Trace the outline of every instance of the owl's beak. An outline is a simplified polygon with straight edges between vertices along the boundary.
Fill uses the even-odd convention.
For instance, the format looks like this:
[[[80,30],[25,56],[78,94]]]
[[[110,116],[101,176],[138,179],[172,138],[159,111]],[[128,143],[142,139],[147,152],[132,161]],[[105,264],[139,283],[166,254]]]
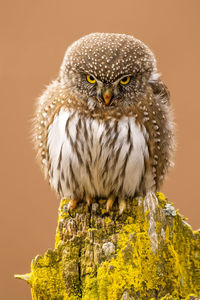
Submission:
[[[112,88],[105,87],[104,89],[103,87],[102,94],[103,98],[105,102],[106,107],[108,105],[109,105],[112,98],[113,94]]]

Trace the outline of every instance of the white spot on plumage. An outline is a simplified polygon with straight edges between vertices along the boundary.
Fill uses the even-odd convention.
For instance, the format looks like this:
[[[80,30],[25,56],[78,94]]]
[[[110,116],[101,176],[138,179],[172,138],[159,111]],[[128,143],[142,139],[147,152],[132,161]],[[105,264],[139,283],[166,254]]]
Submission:
[[[67,72],[68,68],[76,69],[90,67],[88,71],[100,79],[113,80],[122,72],[135,73],[142,66],[144,72],[151,69],[153,73],[157,74],[156,71],[156,62],[152,52],[146,45],[132,36],[128,36],[124,34],[118,34],[94,33],[83,37],[71,45],[66,52],[60,74],[63,80],[65,77],[65,72]],[[118,70],[121,72],[107,73],[108,70]],[[100,67],[99,69],[95,69],[95,63]],[[117,51],[120,49],[121,54]],[[111,60],[113,64],[109,64]],[[132,63],[128,64],[129,60]],[[104,73],[100,73],[100,68],[102,72]],[[152,81],[156,76],[156,74],[153,78]]]
[[[60,70],[59,80],[55,80],[46,90],[40,98],[38,104],[37,119],[38,124],[35,128],[34,138],[42,164],[46,158],[44,166],[47,174],[48,169],[51,185],[62,195],[76,199],[76,191],[80,197],[85,196],[85,192],[95,196],[103,195],[107,197],[111,191],[118,196],[134,196],[136,190],[141,194],[159,188],[159,183],[162,179],[161,173],[165,176],[173,150],[173,128],[166,96],[164,100],[159,92],[160,86],[165,91],[156,69],[156,63],[153,53],[143,43],[131,36],[120,34],[105,34],[96,33],[84,37],[72,44],[67,51]],[[101,90],[104,85],[114,87],[114,97],[111,101],[110,107],[104,107]],[[87,73],[95,77],[98,86],[98,90],[90,86],[86,80]],[[126,87],[121,87],[119,79],[123,76],[131,76],[131,84]],[[109,146],[113,137],[117,119],[118,125],[118,134],[111,150]],[[113,161],[120,146],[118,162]],[[84,136],[84,125],[88,136]],[[128,163],[122,172],[128,156]],[[148,149],[151,149],[151,156],[149,157]],[[77,130],[78,123],[80,126],[78,135]],[[110,132],[106,135],[108,128],[110,128]],[[72,178],[74,173],[76,178]]]

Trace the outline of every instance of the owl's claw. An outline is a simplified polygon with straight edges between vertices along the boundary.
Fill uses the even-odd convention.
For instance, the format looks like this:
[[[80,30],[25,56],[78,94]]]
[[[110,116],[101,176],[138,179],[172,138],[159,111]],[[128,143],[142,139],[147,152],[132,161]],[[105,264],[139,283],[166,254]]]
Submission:
[[[86,201],[89,208],[92,204],[93,202],[93,199],[89,196],[87,195],[86,197]]]
[[[75,217],[71,215],[72,210],[74,210],[77,206],[78,201],[73,199],[69,201],[68,205],[67,210],[71,218],[72,216],[72,218]]]
[[[120,198],[118,199],[119,207],[119,216],[122,215],[122,214],[126,208],[126,200],[124,198]]]
[[[107,212],[110,212],[114,203],[115,199],[114,197],[110,197],[110,199],[109,197],[106,203],[106,208]]]
[[[122,214],[126,208],[126,200],[124,198],[120,198],[118,199],[119,209],[119,216],[122,215]],[[106,203],[106,206],[107,212],[110,212],[112,209],[115,199],[115,197],[112,197],[108,198],[108,199]]]

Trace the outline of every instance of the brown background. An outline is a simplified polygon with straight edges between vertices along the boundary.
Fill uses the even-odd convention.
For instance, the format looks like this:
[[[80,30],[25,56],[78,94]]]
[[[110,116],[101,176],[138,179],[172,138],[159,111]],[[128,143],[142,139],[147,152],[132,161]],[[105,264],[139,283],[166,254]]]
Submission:
[[[159,71],[163,74],[162,78],[169,87],[176,117],[178,146],[175,160],[176,166],[170,173],[169,178],[162,189],[183,215],[189,217],[189,222],[195,230],[200,226],[199,215],[200,155],[199,157],[200,137],[199,113],[200,107],[199,91],[200,83],[200,62],[199,58],[200,50],[200,0],[168,0],[164,1],[158,0],[138,0],[112,1],[108,0],[94,1],[35,0],[0,1],[0,38],[0,62],[1,96],[0,100],[1,156],[0,172],[1,194],[0,226],[1,232],[0,277],[0,299],[31,299],[29,287],[24,283],[13,279],[13,273],[29,273],[31,260],[37,254],[43,254],[46,249],[54,246],[54,237],[57,219],[58,200],[43,178],[35,161],[35,154],[30,140],[30,128],[35,99],[49,82],[56,77],[66,48],[71,43],[83,35],[92,32],[115,32],[133,34],[151,47],[157,57]]]

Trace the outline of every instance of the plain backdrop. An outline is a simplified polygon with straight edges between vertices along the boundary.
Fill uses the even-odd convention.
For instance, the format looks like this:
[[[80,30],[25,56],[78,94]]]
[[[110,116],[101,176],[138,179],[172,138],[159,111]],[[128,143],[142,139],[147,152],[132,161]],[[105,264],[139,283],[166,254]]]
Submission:
[[[200,100],[199,96],[200,80],[200,16],[200,0],[194,0],[136,0],[119,1],[115,0],[88,1],[46,0],[30,0],[6,1],[0,0],[0,75],[1,89],[0,104],[1,156],[0,171],[1,195],[0,224],[1,235],[0,258],[0,299],[31,300],[30,288],[26,283],[12,278],[15,273],[23,274],[30,271],[30,261],[38,254],[43,254],[49,248],[54,247],[54,238],[57,221],[58,200],[45,181],[35,160],[35,155],[31,141],[31,119],[33,114],[35,100],[41,93],[46,85],[56,77],[66,49],[72,42],[82,36],[91,32],[112,32],[132,34],[146,43],[155,53],[158,63],[158,69],[162,74],[162,78],[169,88],[174,109],[177,126],[177,149],[174,169],[170,171],[169,176],[162,189],[178,211],[189,218],[188,222],[197,230],[200,224],[199,215],[200,203],[199,199],[200,139]]]

